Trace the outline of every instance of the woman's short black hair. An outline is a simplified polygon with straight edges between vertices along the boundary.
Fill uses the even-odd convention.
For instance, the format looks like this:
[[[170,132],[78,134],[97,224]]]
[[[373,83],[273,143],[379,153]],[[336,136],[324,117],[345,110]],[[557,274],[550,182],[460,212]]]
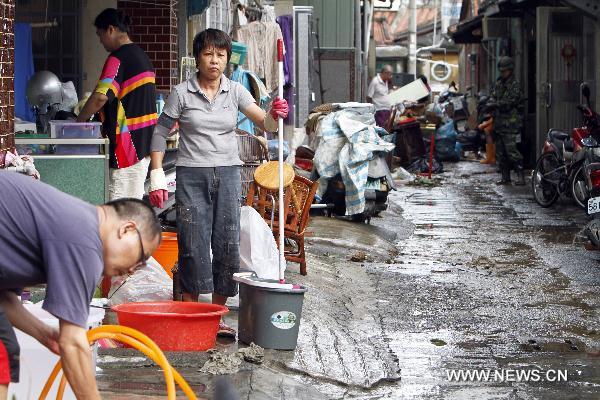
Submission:
[[[97,29],[107,30],[110,25],[118,29],[122,32],[129,34],[130,30],[130,26],[132,23],[131,17],[125,14],[122,10],[118,10],[113,8],[105,8],[95,19],[94,24]]]
[[[216,29],[209,28],[197,34],[194,39],[193,44],[193,55],[196,60],[198,56],[204,49],[208,48],[225,49],[227,52],[227,59],[229,63],[232,51],[231,37],[226,32]]]

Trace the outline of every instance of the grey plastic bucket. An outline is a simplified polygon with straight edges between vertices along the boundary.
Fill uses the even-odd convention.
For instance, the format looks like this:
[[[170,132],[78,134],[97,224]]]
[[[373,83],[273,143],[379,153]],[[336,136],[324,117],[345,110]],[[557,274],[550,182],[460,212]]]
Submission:
[[[240,303],[238,325],[238,336],[240,341],[248,344],[252,342],[264,348],[282,350],[292,350],[296,348],[301,317],[304,295],[307,289],[303,287],[288,290],[259,287],[240,281]]]

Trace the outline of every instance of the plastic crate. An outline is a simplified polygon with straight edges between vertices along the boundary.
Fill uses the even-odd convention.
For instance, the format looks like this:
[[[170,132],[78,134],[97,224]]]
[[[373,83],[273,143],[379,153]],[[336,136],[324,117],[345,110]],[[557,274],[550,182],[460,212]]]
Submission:
[[[50,121],[50,137],[60,139],[96,139],[102,137],[101,130],[102,124],[99,122],[91,122],[81,123],[70,121],[52,120],[54,121]],[[99,154],[100,147],[97,145],[81,145],[55,145],[55,154],[71,154],[75,155],[86,154]]]
[[[102,124],[99,122],[90,122],[80,123],[71,121],[53,120],[50,123],[50,137],[53,138],[73,139],[86,138],[102,138],[101,130]]]

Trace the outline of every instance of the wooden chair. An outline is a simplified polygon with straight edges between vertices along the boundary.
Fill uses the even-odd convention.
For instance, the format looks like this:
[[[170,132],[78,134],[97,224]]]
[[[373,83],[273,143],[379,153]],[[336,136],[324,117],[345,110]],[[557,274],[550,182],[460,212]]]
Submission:
[[[271,190],[260,186],[254,181],[250,182],[245,204],[254,208],[271,228],[274,231],[278,229],[279,197],[278,190]],[[284,220],[288,217],[289,205],[291,197],[290,193],[291,187],[289,187],[284,189]]]
[[[296,175],[291,186],[285,187],[284,198],[284,219],[285,223],[284,232],[285,239],[292,242],[294,246],[286,247],[285,252],[286,260],[300,264],[300,273],[305,276],[307,272],[305,255],[304,238],[309,219],[310,208],[319,184],[303,177]],[[263,218],[267,224],[271,227],[278,246],[279,233],[278,212],[278,191],[266,189],[252,182],[247,196],[246,205],[253,207]],[[291,201],[292,189],[295,193],[296,201]],[[298,204],[298,208],[293,204]]]
[[[304,242],[306,228],[308,224],[310,208],[315,196],[316,191],[318,187],[318,182],[296,175],[292,184],[293,189],[296,195],[298,205],[300,209],[296,209],[293,201],[290,205],[290,210],[287,217],[284,233],[285,238],[294,243],[296,248],[286,249],[285,254],[286,260],[299,263],[301,275],[306,275],[307,271]]]

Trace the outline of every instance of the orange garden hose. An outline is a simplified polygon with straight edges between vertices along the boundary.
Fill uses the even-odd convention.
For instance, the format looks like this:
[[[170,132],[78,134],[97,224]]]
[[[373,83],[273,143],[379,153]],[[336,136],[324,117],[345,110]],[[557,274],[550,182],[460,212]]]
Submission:
[[[167,398],[170,400],[175,400],[176,393],[175,386],[175,382],[178,384],[188,399],[197,399],[189,385],[177,371],[171,366],[161,350],[150,338],[138,331],[127,327],[115,325],[106,325],[90,330],[87,335],[88,339],[91,344],[99,339],[106,338],[112,339],[128,345],[138,350],[143,353],[161,367],[165,377],[167,388]],[[60,360],[54,368],[49,377],[38,400],[45,400],[56,378],[62,367]],[[66,377],[63,373],[59,386],[56,398],[58,400],[62,399],[66,385]]]
[[[58,399],[62,399],[65,391],[67,382],[66,377],[63,372],[63,374],[61,378],[56,398]]]

